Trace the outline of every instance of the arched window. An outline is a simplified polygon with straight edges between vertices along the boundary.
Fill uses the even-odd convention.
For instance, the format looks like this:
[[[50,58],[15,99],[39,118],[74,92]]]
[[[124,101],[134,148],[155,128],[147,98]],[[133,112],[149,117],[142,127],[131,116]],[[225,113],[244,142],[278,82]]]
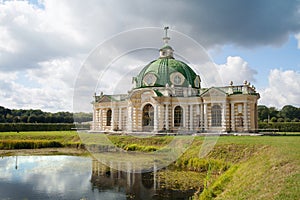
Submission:
[[[221,125],[222,116],[221,115],[221,107],[218,105],[214,105],[212,108],[211,112],[212,126],[215,127],[220,127]]]
[[[183,108],[182,110],[181,106],[176,106],[174,110],[174,127],[178,127],[182,126],[183,120],[182,121],[183,112]]]
[[[106,126],[111,126],[112,115],[112,111],[110,108],[107,112],[106,117]]]
[[[150,104],[146,104],[143,109],[143,117],[142,122],[143,120],[143,126],[153,126],[154,124],[154,109],[152,105]]]
[[[242,114],[238,114],[238,116],[236,120],[236,126],[239,127],[243,127],[243,115]]]

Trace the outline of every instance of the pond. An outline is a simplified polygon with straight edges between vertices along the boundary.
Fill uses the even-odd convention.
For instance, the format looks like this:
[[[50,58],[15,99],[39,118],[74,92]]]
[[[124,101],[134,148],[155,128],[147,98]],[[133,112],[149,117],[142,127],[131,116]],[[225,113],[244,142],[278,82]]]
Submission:
[[[194,194],[195,190],[187,190],[185,191],[173,189],[169,189],[165,184],[161,184],[156,172],[138,173],[114,170],[89,157],[56,155],[54,156],[10,156],[0,158],[0,199],[92,199],[103,199],[107,200],[112,199],[188,199]]]

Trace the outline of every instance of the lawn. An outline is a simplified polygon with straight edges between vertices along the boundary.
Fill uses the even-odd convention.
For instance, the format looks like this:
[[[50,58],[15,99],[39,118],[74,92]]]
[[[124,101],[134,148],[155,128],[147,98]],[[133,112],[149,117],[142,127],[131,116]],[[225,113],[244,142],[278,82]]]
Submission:
[[[187,151],[176,161],[168,167],[171,169],[184,172],[187,178],[192,173],[200,173],[205,179],[200,183],[199,181],[200,192],[193,198],[198,199],[300,199],[300,136],[241,136],[203,137],[197,136],[188,147]],[[96,144],[101,141],[103,145],[115,146],[130,151],[155,151],[163,148],[173,140],[175,136],[159,136],[146,138],[129,136],[111,136],[100,134],[78,133],[74,131],[62,131],[58,132],[4,132],[0,133],[0,149],[7,149],[22,148],[22,143],[27,148],[31,148],[56,147],[78,147],[81,143],[81,139],[87,145]],[[199,157],[199,153],[206,140],[216,141],[214,148],[203,157]],[[173,177],[180,178],[181,175],[174,171],[169,174],[161,174],[161,177],[170,182]],[[190,135],[185,137],[190,140]]]
[[[55,131],[43,132],[37,131],[35,132],[1,132],[0,135],[0,149],[31,149],[51,147],[70,147],[77,146],[81,143],[77,133],[76,131]]]

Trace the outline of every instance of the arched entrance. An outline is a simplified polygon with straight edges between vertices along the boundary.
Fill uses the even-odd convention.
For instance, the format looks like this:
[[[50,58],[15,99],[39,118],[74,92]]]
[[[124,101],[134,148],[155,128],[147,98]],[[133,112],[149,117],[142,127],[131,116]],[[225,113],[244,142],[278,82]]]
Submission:
[[[212,107],[211,114],[211,121],[212,119],[211,124],[212,122],[211,126],[214,127],[221,127],[222,125],[221,107],[219,105],[215,105]]]
[[[113,110],[109,109],[106,114],[106,126],[111,126],[112,115],[112,111]]]
[[[142,121],[143,131],[152,131],[154,127],[154,107],[150,104],[146,104],[143,109]]]
[[[183,123],[182,116],[183,118],[183,110],[181,106],[176,106],[174,110],[174,127],[182,127]]]

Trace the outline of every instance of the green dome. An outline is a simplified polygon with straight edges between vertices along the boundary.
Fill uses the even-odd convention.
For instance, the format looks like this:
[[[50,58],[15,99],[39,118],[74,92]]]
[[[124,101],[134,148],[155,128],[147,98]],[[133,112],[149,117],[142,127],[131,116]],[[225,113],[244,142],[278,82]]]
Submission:
[[[190,86],[194,88],[200,88],[200,77],[185,63],[181,61],[175,59],[171,56],[167,56],[165,57],[161,57],[158,59],[151,62],[142,69],[138,76],[134,78],[136,86],[136,88],[149,87],[165,87],[167,83],[169,86],[173,85],[177,87],[188,87]]]

